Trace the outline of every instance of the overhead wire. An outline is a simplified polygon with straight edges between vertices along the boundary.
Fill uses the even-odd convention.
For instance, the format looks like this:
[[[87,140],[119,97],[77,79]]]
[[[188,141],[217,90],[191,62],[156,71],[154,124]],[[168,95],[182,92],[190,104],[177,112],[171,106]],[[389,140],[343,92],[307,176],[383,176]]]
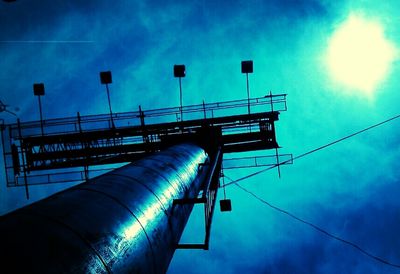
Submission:
[[[370,126],[358,131],[343,137],[331,142],[311,150],[299,155],[294,157],[291,159],[278,163],[266,168],[250,174],[223,185],[220,187],[225,187],[255,176],[257,175],[265,172],[279,166],[290,162],[304,157],[308,155],[336,144],[343,141],[353,137],[367,131],[380,126],[387,123],[399,118],[400,118],[400,114]]]
[[[373,254],[367,251],[361,247],[359,245],[335,235],[318,226],[299,217],[289,212],[271,204],[254,193],[238,184],[238,182],[249,178],[288,162],[297,159],[301,158],[318,151],[326,148],[350,138],[369,130],[394,120],[400,118],[400,114],[375,124],[363,129],[338,139],[334,141],[306,152],[297,156],[292,159],[286,161],[261,170],[235,180],[231,179],[225,175],[223,176],[232,181],[231,182],[223,185],[222,187],[225,187],[229,185],[236,185],[240,189],[253,197],[269,207],[294,219],[306,225],[327,236],[352,247],[363,254],[372,259],[386,265],[396,268],[400,269],[400,265],[391,262]]]
[[[329,237],[341,242],[354,248],[358,251],[362,253],[372,259],[379,262],[392,267],[399,268],[400,270],[400,265],[392,263],[387,260],[377,256],[367,251],[358,245],[350,241],[344,239],[329,232],[322,228],[295,215],[289,212],[271,204],[254,193],[248,190],[237,183],[233,183],[243,191],[246,192],[264,204],[277,211],[281,213],[285,214],[294,219],[302,223],[307,225],[321,233],[322,233]]]

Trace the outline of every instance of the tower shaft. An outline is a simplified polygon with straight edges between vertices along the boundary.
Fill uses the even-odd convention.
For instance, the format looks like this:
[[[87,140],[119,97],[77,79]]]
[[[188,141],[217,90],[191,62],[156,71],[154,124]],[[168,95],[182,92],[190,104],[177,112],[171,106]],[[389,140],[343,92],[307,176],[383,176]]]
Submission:
[[[173,200],[196,198],[209,173],[208,156],[202,148],[192,143],[186,143],[174,146],[117,169],[8,214],[0,218],[1,262],[3,269],[16,273],[165,273],[193,207],[191,203],[173,204]]]

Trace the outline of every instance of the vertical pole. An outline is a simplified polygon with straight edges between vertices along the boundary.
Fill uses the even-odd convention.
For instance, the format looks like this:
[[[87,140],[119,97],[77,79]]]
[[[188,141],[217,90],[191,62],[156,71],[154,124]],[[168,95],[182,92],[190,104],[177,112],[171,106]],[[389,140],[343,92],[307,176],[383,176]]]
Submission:
[[[90,166],[86,165],[84,167],[84,178],[87,183],[89,180],[89,167]]]
[[[273,104],[272,96],[272,92],[270,91],[269,97],[270,96],[271,111],[272,113],[274,111]]]
[[[275,148],[276,155],[277,165],[278,175],[280,179],[281,177],[280,164],[279,159],[278,148]]]
[[[280,164],[279,159],[278,148],[275,148],[275,152],[276,156],[277,165],[278,175],[280,179],[281,177]],[[271,112],[274,112],[273,104],[272,93],[270,90],[270,100],[271,108]]]
[[[80,112],[77,112],[77,120],[78,124],[79,132],[82,133],[81,120]]]
[[[249,82],[248,73],[246,73],[247,87],[248,104],[248,114],[250,114],[250,95],[249,86]]]
[[[109,89],[108,84],[106,84],[106,88],[107,92],[108,101],[110,113],[110,117],[113,129],[115,127],[113,119],[111,104],[110,99]]]
[[[204,119],[206,119],[206,113],[205,102],[203,99],[203,109],[204,115]]]
[[[26,196],[26,197],[29,201],[29,189],[27,179],[26,169],[27,167],[25,164],[25,154],[22,142],[22,134],[21,130],[20,121],[21,120],[17,119],[18,130],[20,145],[22,162],[23,162],[24,181]],[[39,97],[40,99],[40,96]]]
[[[42,96],[38,95],[39,108],[40,114],[40,120],[41,130],[41,134],[44,135],[43,122],[42,110],[41,101],[41,97]]]
[[[224,175],[222,178],[223,178],[223,188],[224,196],[224,200],[226,200],[226,190],[225,181],[224,177],[225,179]]]
[[[145,147],[146,152],[150,152],[150,148],[149,143],[150,142],[149,137],[145,124],[145,119],[144,121],[145,116],[144,113],[141,108],[141,105],[139,105],[139,114],[141,126],[142,131],[142,135],[143,141],[145,144],[146,149]]]
[[[7,164],[6,151],[5,143],[5,139],[4,134],[6,134],[5,129],[6,131],[6,128],[4,124],[4,119],[0,119],[0,123],[1,137],[1,142],[3,150],[3,160],[5,165]],[[8,187],[9,181],[8,170],[9,169],[5,168],[5,172],[7,185]],[[15,175],[16,175],[14,171],[14,181],[15,179]],[[11,146],[9,151],[11,151],[12,147]],[[11,144],[11,137],[10,139],[10,146]],[[15,171],[15,166],[14,169]]]
[[[183,108],[182,92],[181,77],[179,77],[179,81],[180,93],[180,109],[181,117],[181,121],[183,121],[183,111],[182,106]]]
[[[80,114],[81,113],[77,112],[77,119],[79,131],[80,135],[82,133],[81,118]],[[89,175],[88,164],[86,165],[84,165],[84,177],[85,181],[88,181],[89,177]],[[82,142],[81,140],[81,145],[86,151],[88,148],[88,146],[86,142]],[[89,163],[89,158],[87,155],[87,163]]]

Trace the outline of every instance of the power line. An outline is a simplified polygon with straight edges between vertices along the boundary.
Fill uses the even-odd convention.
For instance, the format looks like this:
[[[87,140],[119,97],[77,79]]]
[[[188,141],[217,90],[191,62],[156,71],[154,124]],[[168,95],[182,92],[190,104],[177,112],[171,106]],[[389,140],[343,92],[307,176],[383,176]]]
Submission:
[[[300,222],[309,226],[319,232],[327,236],[350,246],[354,248],[363,254],[374,260],[389,266],[397,268],[400,268],[400,265],[392,263],[384,259],[370,253],[358,245],[354,243],[339,237],[327,231],[316,225],[298,217],[295,215],[287,211],[273,205],[258,196],[254,193],[250,191],[238,184],[238,182],[249,178],[271,169],[275,168],[281,164],[285,164],[291,160],[283,162],[240,178],[236,180],[231,179],[225,175],[231,182],[223,185],[223,187],[234,184],[243,191],[246,192],[264,204],[275,210],[288,216]],[[388,119],[353,133],[329,143],[299,155],[293,158],[293,160],[301,158],[318,151],[326,148],[350,138],[374,128],[394,120],[400,118],[399,114]]]
[[[400,268],[400,265],[392,263],[384,259],[370,253],[358,245],[354,243],[334,235],[331,233],[303,219],[302,219],[287,211],[277,207],[271,204],[245,188],[233,181],[232,183],[242,190],[246,192],[264,204],[277,211],[281,213],[285,214],[294,219],[298,221],[311,227],[319,232],[324,234],[336,240],[353,247],[354,248],[365,255],[374,260],[389,266],[397,268]]]
[[[295,158],[274,165],[270,167],[266,168],[250,174],[223,185],[222,187],[225,187],[236,183],[252,177],[272,169],[279,166],[287,163],[293,160],[299,159],[313,153],[331,146],[350,138],[372,129],[375,128],[399,118],[400,118],[400,114],[399,114],[388,119],[358,131],[324,145],[316,148],[304,153],[294,157]]]

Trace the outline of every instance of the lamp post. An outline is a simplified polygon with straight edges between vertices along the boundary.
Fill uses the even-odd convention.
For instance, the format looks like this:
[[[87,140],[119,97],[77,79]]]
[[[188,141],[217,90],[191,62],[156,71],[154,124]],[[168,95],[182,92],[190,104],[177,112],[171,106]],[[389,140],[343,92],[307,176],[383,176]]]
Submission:
[[[242,61],[241,64],[241,72],[246,74],[247,91],[248,103],[248,114],[250,114],[250,98],[249,81],[248,74],[251,73],[253,73],[253,62],[252,60],[248,60],[246,61]]]
[[[174,65],[174,77],[179,78],[180,97],[180,105],[181,121],[183,121],[183,111],[182,107],[183,103],[182,94],[182,89],[181,78],[185,77],[185,73],[186,73],[185,69],[185,65]]]
[[[113,119],[112,110],[110,99],[109,89],[108,84],[111,84],[112,82],[112,76],[111,71],[102,71],[104,72],[100,72],[100,76],[101,84],[105,84],[106,86],[107,95],[109,108],[110,114],[110,118],[113,129],[115,126]]]
[[[39,109],[40,115],[40,119],[41,131],[42,135],[44,134],[43,123],[42,107],[41,104],[41,96],[43,96],[45,95],[45,91],[44,84],[42,83],[37,83],[33,84],[33,86],[34,95],[37,96],[38,96]]]

